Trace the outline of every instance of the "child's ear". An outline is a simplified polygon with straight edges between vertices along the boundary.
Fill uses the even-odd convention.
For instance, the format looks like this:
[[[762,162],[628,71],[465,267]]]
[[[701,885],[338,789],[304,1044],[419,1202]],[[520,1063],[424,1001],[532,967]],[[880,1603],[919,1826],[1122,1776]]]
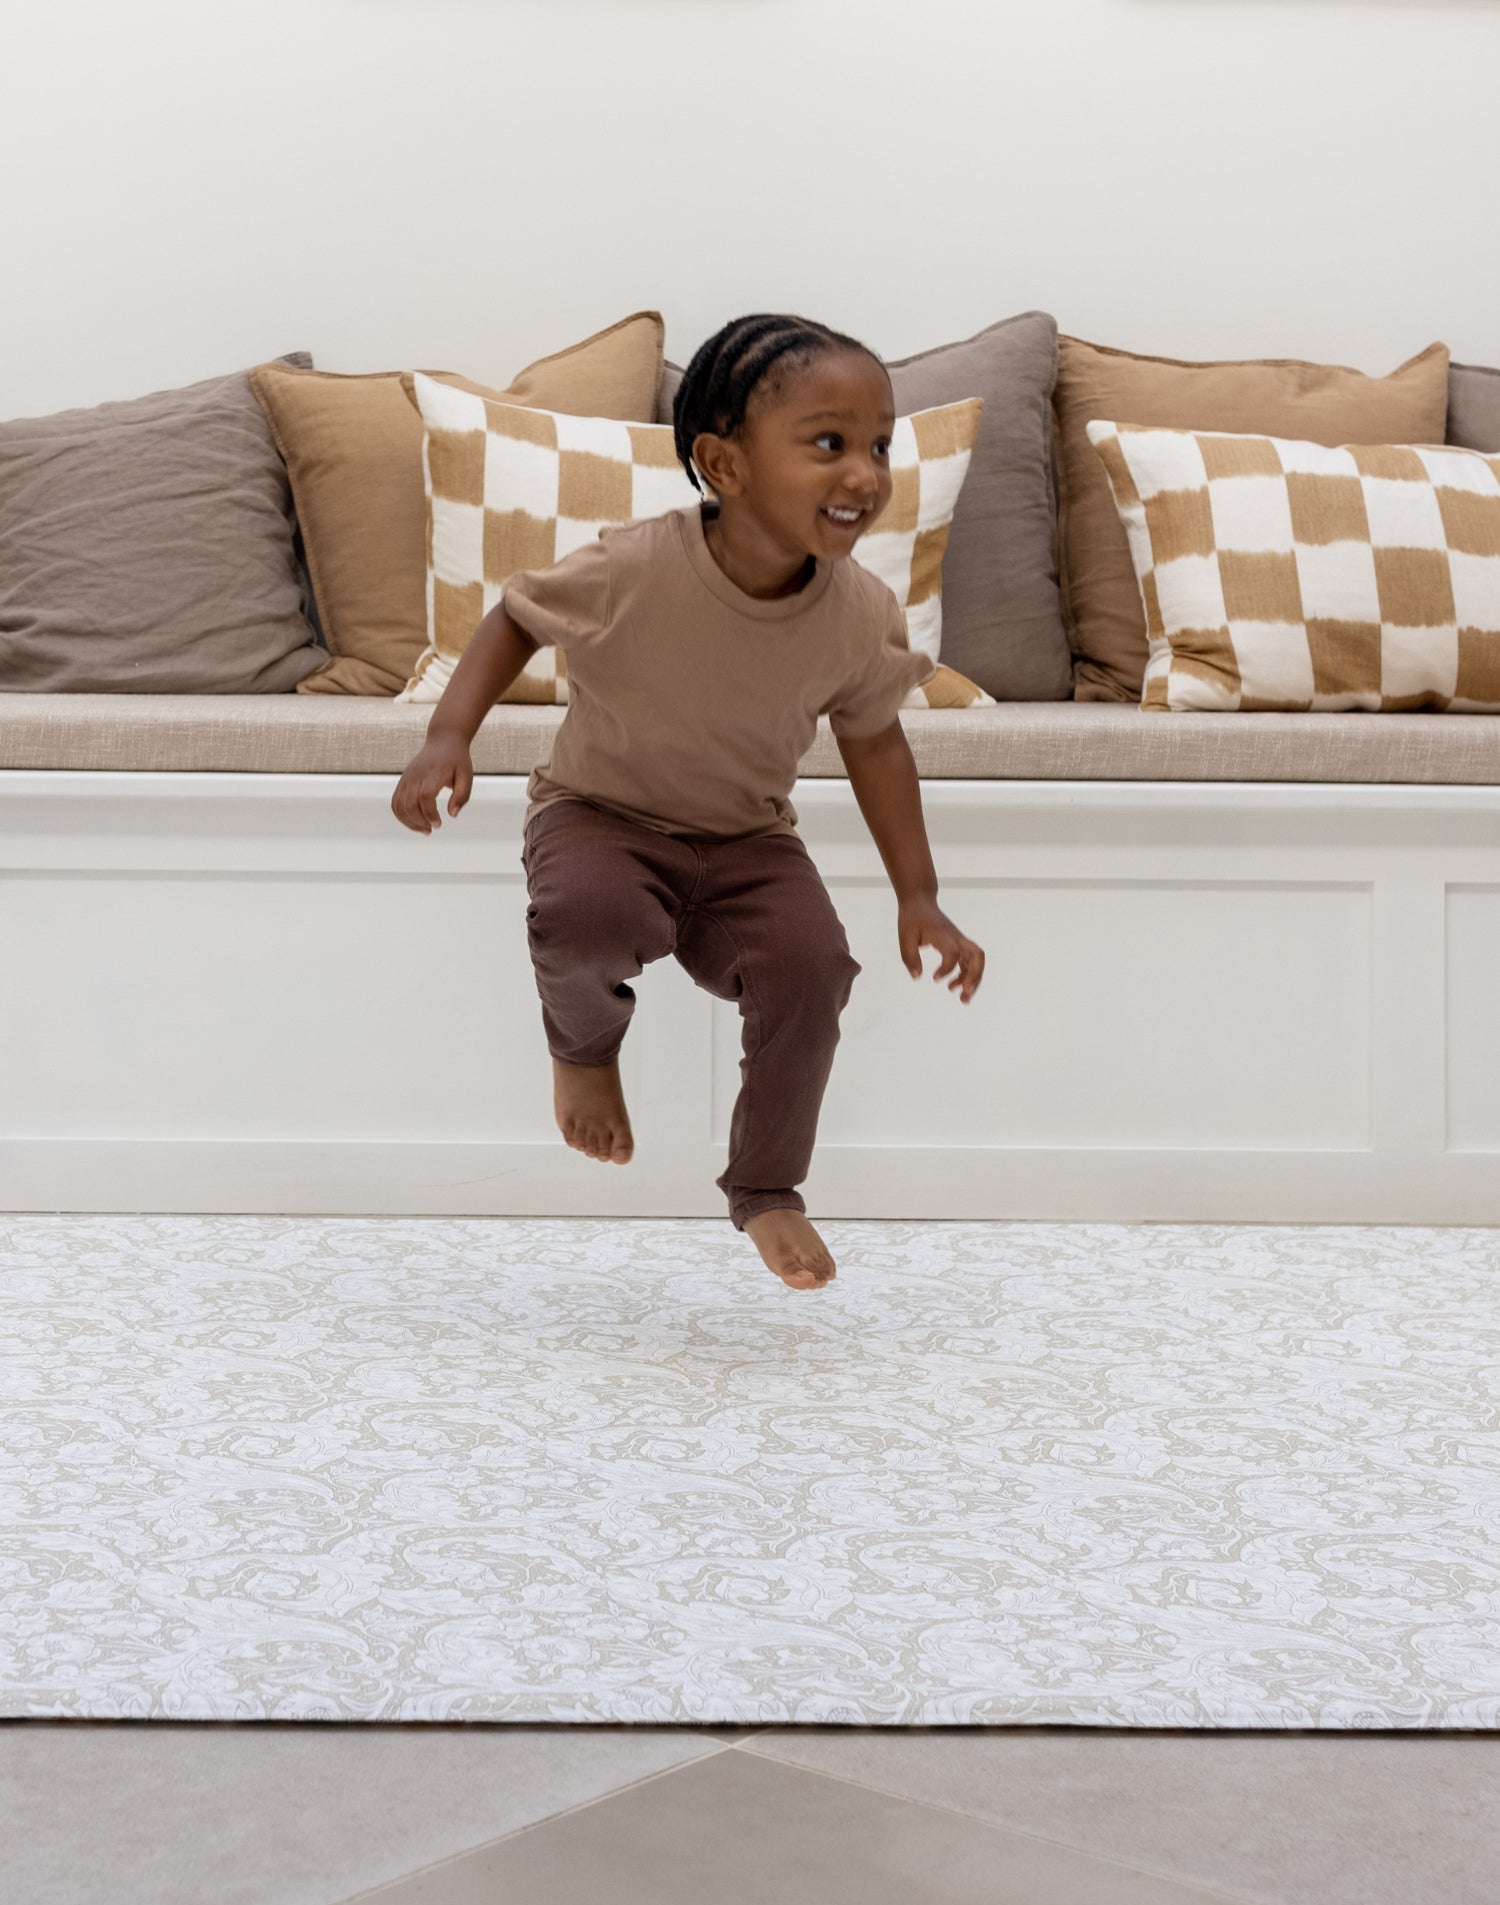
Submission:
[[[730,440],[710,432],[700,432],[691,446],[691,458],[717,497],[739,494],[743,488],[737,446]]]

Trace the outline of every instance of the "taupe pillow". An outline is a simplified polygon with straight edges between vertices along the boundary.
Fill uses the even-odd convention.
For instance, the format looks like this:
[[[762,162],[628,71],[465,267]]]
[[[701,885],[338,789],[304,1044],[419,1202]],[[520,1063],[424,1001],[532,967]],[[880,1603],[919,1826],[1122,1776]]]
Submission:
[[[288,692],[327,659],[302,611],[289,482],[250,386],[247,371],[145,396],[0,424],[0,690],[26,692],[228,694]],[[276,361],[309,366],[311,355],[299,351]]]
[[[1075,698],[1081,701],[1140,701],[1148,655],[1146,618],[1126,533],[1119,519],[1103,464],[1087,439],[1088,422],[1104,420],[1166,428],[1307,440],[1329,447],[1356,444],[1435,444],[1441,441],[1447,405],[1448,351],[1436,343],[1382,378],[1350,368],[1295,360],[1186,361],[1138,354],[1062,336],[1055,399],[1059,428],[1060,515],[1063,601],[1075,655]]]
[[[1043,312],[1029,312],[999,322],[971,338],[887,363],[898,414],[903,415],[973,397],[985,400],[980,426],[943,559],[942,661],[1000,701],[1068,699],[1072,692],[1071,656],[1061,616],[1056,569],[1051,399],[1057,364],[1056,320]],[[656,421],[671,424],[673,398],[684,371],[669,361],[662,382]]]
[[[1450,364],[1448,387],[1447,443],[1480,451],[1487,455],[1500,454],[1500,369]]]

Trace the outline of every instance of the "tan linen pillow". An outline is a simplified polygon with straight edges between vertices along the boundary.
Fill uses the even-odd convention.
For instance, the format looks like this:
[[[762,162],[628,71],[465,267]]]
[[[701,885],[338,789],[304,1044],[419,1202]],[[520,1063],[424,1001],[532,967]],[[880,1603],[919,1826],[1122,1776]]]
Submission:
[[[1500,453],[1500,369],[1450,364],[1448,422],[1445,440],[1450,444],[1479,450],[1487,454]]]
[[[1074,695],[1078,701],[1134,701],[1140,698],[1148,650],[1145,621],[1128,542],[1113,503],[1108,478],[1085,433],[1089,421],[1110,419],[1179,430],[1262,434],[1336,445],[1443,442],[1448,398],[1448,349],[1438,342],[1381,379],[1348,368],[1290,360],[1193,362],[1139,355],[1063,335],[1059,341],[1059,370],[1055,394],[1059,439],[1061,583],[1074,658]]]
[[[1096,419],[1086,431],[1107,475],[1138,573],[1150,647],[1141,706],[1159,710],[1327,710],[1500,712],[1500,458],[1449,446],[1322,446],[1311,442],[1224,433],[1173,431]]]
[[[518,572],[548,566],[596,538],[601,527],[697,505],[700,498],[678,460],[672,428],[561,414],[498,402],[417,373],[406,373],[401,384],[423,419],[429,530],[428,601],[430,640],[398,701],[437,702],[481,618],[502,598],[505,579]],[[907,615],[909,645],[937,662],[941,635],[941,572],[943,551],[984,405],[975,398],[897,419],[891,443],[892,495],[886,508],[856,545],[852,557],[886,583]],[[554,644],[542,644],[502,697],[504,701],[567,702],[566,657]],[[912,695],[911,706],[994,705],[978,686],[942,667]]]
[[[424,596],[426,517],[422,463],[422,423],[403,393],[400,372],[349,375],[263,366],[251,373],[252,387],[289,473],[325,641],[332,660],[296,685],[299,692],[394,696],[410,677],[427,638]],[[502,392],[445,370],[425,374],[479,395],[578,414],[648,422],[653,414],[663,363],[664,324],[659,313],[645,310],[522,370]]]

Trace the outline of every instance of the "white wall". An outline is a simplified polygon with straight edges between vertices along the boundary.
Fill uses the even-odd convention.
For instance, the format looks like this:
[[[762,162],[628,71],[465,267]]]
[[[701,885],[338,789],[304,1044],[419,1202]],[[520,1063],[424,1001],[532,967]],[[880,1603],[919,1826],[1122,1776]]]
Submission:
[[[1381,372],[1440,337],[1461,361],[1500,364],[1500,140],[1496,136],[1500,0],[413,0],[7,0],[0,31],[0,417],[34,414],[189,382],[302,347],[324,368],[452,367],[493,381],[638,307],[661,308],[678,362],[725,319],[752,308],[802,309],[898,357],[1033,306],[1084,337],[1168,355],[1307,355]]]

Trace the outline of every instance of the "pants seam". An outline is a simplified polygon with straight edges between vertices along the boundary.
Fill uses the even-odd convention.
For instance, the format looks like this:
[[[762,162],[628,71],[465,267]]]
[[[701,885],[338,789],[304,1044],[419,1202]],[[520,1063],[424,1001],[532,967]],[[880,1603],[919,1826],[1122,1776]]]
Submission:
[[[696,857],[697,869],[694,883],[681,907],[683,913],[692,910],[707,871],[707,860],[703,849],[694,843],[685,843],[692,845]],[[739,957],[739,950],[736,946],[736,953]]]

